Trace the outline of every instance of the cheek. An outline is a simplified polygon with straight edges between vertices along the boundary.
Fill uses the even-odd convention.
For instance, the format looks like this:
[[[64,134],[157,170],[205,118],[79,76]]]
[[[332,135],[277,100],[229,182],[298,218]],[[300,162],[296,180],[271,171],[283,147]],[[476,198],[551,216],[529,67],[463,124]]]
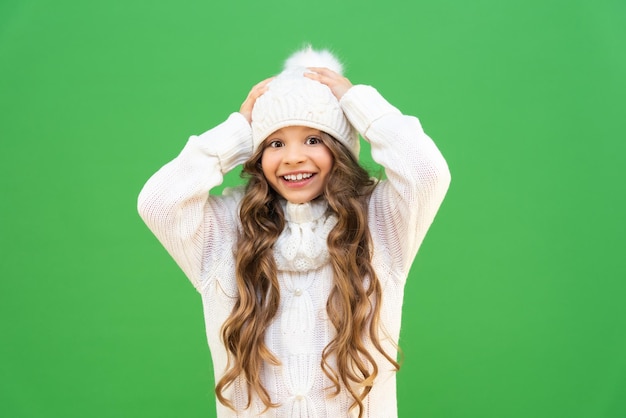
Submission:
[[[334,159],[330,151],[327,151],[323,157],[324,166],[327,172],[328,172],[332,171],[334,164]]]
[[[268,153],[264,152],[261,157],[261,158],[260,162],[262,171],[265,177],[268,178],[275,170],[275,163],[274,163],[272,158],[271,157]]]

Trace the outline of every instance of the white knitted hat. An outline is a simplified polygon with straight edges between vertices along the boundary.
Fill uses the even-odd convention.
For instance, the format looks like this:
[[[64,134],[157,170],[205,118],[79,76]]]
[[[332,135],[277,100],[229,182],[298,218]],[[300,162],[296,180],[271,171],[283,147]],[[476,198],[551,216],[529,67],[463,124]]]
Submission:
[[[357,133],[345,116],[336,97],[332,93],[329,87],[319,82],[306,78],[303,74],[308,71],[306,67],[326,67],[342,75],[342,65],[329,51],[315,51],[310,46],[305,49],[294,54],[286,61],[283,72],[268,84],[268,90],[256,100],[251,116],[253,145],[255,151],[268,136],[279,129],[288,126],[305,126],[315,128],[327,133],[346,146],[358,158],[360,145]]]

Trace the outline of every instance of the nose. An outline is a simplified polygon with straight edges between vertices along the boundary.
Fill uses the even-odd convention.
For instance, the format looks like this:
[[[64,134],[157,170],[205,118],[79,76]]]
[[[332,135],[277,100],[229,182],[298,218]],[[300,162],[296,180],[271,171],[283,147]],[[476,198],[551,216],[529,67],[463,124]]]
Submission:
[[[285,153],[283,161],[284,163],[292,165],[299,164],[306,160],[306,154],[303,149],[303,147],[298,144],[293,144],[286,147]]]

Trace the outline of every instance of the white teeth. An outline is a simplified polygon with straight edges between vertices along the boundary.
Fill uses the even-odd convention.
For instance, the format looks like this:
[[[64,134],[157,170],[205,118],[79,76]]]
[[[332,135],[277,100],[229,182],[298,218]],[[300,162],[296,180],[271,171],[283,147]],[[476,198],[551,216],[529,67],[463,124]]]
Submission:
[[[284,179],[288,181],[297,181],[310,178],[314,174],[310,173],[299,173],[297,174],[291,174],[283,176]]]

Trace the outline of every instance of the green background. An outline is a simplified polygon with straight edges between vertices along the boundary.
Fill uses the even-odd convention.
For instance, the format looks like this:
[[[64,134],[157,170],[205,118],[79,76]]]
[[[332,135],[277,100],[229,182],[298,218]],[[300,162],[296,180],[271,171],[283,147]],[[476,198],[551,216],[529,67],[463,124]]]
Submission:
[[[454,182],[416,260],[407,286],[401,344],[406,358],[397,383],[401,418],[573,418],[626,417],[626,259],[625,255],[626,3],[621,0],[345,1],[179,1],[114,0],[103,2],[56,0],[0,0],[0,239],[0,416],[9,417],[214,417],[210,354],[206,344],[199,296],[136,214],[136,195],[149,176],[179,152],[188,136],[209,129],[237,110],[253,84],[279,71],[284,59],[306,42],[332,49],[346,63],[346,75],[355,83],[371,84],[405,113],[417,115],[449,161]],[[227,183],[239,181],[235,172]]]

